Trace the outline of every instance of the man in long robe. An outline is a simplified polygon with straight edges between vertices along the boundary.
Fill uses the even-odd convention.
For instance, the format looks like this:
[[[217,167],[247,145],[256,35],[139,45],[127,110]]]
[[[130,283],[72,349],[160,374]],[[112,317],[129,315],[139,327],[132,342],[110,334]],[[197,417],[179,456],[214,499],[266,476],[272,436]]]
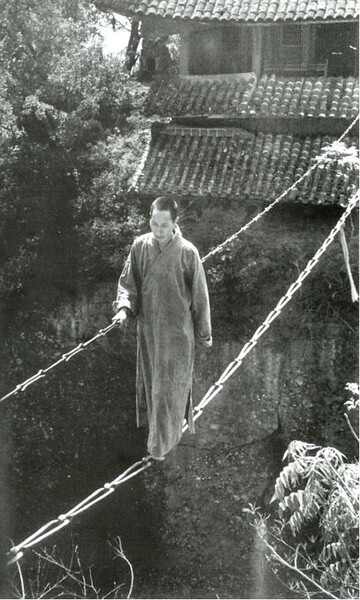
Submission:
[[[123,322],[129,313],[137,317],[137,372],[136,383],[137,425],[140,425],[139,416],[141,407],[146,404],[149,433],[147,446],[149,454],[155,459],[161,459],[181,440],[183,420],[187,419],[190,433],[194,433],[192,398],[192,378],[194,361],[195,339],[208,348],[212,345],[209,298],[204,270],[196,247],[190,242],[183,238],[177,223],[177,204],[171,197],[159,197],[152,203],[150,214],[150,233],[138,237],[134,242],[119,280],[117,298],[113,304],[116,313],[114,320]]]

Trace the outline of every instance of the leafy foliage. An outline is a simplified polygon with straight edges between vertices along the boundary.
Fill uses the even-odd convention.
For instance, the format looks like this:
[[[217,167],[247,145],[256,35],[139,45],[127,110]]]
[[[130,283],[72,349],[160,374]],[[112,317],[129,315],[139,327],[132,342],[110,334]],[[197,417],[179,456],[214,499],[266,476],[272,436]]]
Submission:
[[[336,141],[323,149],[319,159],[319,167],[323,169],[326,165],[330,164],[334,161],[336,161],[338,165],[347,170],[359,169],[358,152],[356,146],[347,147],[344,142]]]
[[[359,512],[359,463],[346,463],[344,455],[335,448],[318,446],[298,441],[292,441],[283,457],[289,461],[277,478],[272,502],[277,504],[279,518],[269,521],[270,517],[264,518],[253,506],[250,511],[253,516],[255,525],[267,548],[276,572],[279,564],[288,568],[287,581],[290,588],[306,597],[318,597],[319,592],[330,598],[353,598],[358,597],[359,582],[358,578]],[[351,384],[353,393],[359,396],[359,387]]]
[[[121,233],[129,228],[132,236],[137,232],[140,216],[138,203],[124,199],[129,179],[143,151],[143,135],[134,118],[143,102],[145,89],[136,82],[131,82],[123,69],[121,58],[104,56],[98,25],[105,17],[86,0],[34,1],[0,0],[1,21],[0,26],[0,185],[0,214],[1,230],[0,253],[0,299],[7,304],[18,294],[34,291],[41,297],[41,289],[73,291],[86,265],[91,261],[96,273],[113,253],[102,253],[99,243],[117,240],[116,254],[129,242]],[[121,232],[115,224],[120,214],[125,216]],[[111,224],[107,233],[104,223],[105,217]],[[88,202],[88,210],[79,210]],[[94,246],[86,242],[98,239]],[[93,275],[87,270],[87,278]]]
[[[118,272],[122,267],[126,254],[135,235],[139,234],[144,226],[143,206],[135,194],[126,194],[128,186],[134,173],[134,158],[140,158],[145,149],[145,137],[144,130],[139,126],[127,136],[111,135],[106,140],[97,143],[89,154],[89,160],[95,163],[103,160],[104,168],[94,176],[91,187],[83,191],[78,197],[75,203],[75,208],[79,225],[78,230],[83,250],[83,267],[87,274],[94,278],[94,273],[102,273],[102,278],[107,273]]]

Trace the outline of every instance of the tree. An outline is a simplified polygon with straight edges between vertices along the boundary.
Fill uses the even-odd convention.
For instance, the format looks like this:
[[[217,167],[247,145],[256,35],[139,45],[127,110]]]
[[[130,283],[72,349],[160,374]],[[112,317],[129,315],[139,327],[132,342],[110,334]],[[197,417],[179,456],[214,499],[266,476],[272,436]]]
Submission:
[[[289,446],[284,457],[289,461],[277,479],[272,501],[277,503],[278,518],[264,517],[256,507],[246,509],[252,516],[252,521],[265,546],[274,572],[283,578],[291,590],[302,597],[357,598],[359,590],[359,560],[358,556],[359,536],[359,463],[347,463],[343,454],[335,448],[329,447],[324,448],[304,442],[294,441]],[[359,385],[348,383],[347,388],[352,394],[351,400],[346,403],[349,412],[359,412]],[[346,414],[348,421],[357,440],[358,438]]]
[[[83,247],[80,232],[99,232],[104,192],[107,217],[111,220],[111,201],[114,207],[113,220],[118,218],[120,204],[127,215],[127,225],[133,234],[137,229],[140,214],[138,205],[125,199],[124,193],[132,173],[126,161],[132,151],[132,169],[143,150],[143,141],[131,116],[138,111],[144,96],[142,86],[132,83],[124,72],[121,58],[103,56],[98,24],[105,17],[86,0],[30,1],[0,0],[1,21],[0,26],[0,74],[2,107],[0,113],[0,220],[2,224],[0,248],[0,298],[5,304],[17,294],[36,290],[36,294],[72,292],[76,289],[83,266],[83,257],[88,262],[89,244]],[[96,194],[96,205],[84,210],[85,202]],[[116,174],[112,175],[114,148],[119,162]],[[91,258],[101,261],[101,251],[97,247]],[[106,194],[113,183],[111,198]],[[103,184],[106,172],[109,186]],[[118,247],[126,243],[118,239]]]

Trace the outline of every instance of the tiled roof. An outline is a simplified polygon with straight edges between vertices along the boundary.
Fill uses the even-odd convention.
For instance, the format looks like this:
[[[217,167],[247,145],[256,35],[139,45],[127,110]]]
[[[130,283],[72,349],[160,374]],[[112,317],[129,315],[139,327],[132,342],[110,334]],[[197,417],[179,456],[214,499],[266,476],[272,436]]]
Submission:
[[[328,136],[309,137],[302,139],[289,135],[259,134],[255,135],[237,128],[202,128],[166,126],[160,132],[151,145],[146,164],[138,183],[139,192],[152,194],[175,193],[185,196],[237,197],[241,201],[247,198],[269,202],[282,192],[297,178],[305,172],[323,147],[336,139]],[[340,171],[332,165],[323,169],[317,169],[310,175],[287,197],[286,201],[291,201],[316,204],[345,204],[350,192],[356,189],[355,176]]]
[[[352,118],[358,114],[359,92],[358,80],[352,77],[345,78],[339,77],[283,77],[272,75],[264,75],[258,80],[254,77],[249,83],[229,78],[224,80],[193,80],[186,79],[174,80],[160,85],[155,82],[152,86],[148,97],[146,109],[147,114],[157,114],[163,116],[206,115],[211,116],[217,115],[229,117],[270,116],[300,117],[304,116]]]
[[[121,14],[145,16],[152,16],[176,19],[185,19],[203,21],[220,21],[240,23],[260,23],[294,21],[353,20],[358,17],[358,5],[357,0],[98,0],[98,4],[103,8],[108,8]]]

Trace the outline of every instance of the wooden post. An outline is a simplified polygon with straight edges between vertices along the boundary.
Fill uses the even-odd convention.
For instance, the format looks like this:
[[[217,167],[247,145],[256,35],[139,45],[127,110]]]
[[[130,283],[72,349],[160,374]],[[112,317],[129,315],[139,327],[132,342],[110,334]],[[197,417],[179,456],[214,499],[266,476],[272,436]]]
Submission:
[[[126,51],[125,64],[126,70],[130,73],[135,64],[137,57],[136,51],[141,37],[139,30],[139,21],[137,18],[133,18],[131,26],[131,31],[129,40],[128,45]]]
[[[252,28],[252,71],[255,72],[258,77],[261,75],[262,67],[262,59],[263,37],[263,31],[261,26],[256,26]]]
[[[180,48],[179,63],[180,75],[185,76],[189,74],[189,44],[190,32],[187,26],[182,29],[181,34]]]

